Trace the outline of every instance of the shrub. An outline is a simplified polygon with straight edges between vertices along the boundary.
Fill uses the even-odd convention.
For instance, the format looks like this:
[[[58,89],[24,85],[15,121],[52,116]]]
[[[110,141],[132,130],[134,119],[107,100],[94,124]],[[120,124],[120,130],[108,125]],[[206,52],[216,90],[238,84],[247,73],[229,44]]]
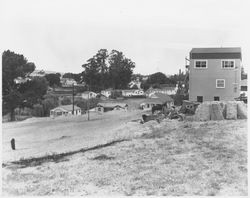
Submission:
[[[70,98],[68,97],[64,97],[61,102],[62,105],[68,105],[72,104],[72,102]]]
[[[44,110],[43,105],[39,104],[35,104],[34,106],[33,104],[33,108],[32,115],[38,117],[43,117],[44,115]]]

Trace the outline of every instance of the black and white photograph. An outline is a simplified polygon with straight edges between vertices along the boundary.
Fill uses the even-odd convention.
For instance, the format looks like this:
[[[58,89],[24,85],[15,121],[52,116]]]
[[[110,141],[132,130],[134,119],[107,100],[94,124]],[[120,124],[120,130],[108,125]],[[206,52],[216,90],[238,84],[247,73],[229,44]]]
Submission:
[[[250,0],[70,0],[0,0],[0,50],[2,59],[1,78],[1,130],[1,196],[171,196],[248,196],[248,74],[250,66],[250,11]]]

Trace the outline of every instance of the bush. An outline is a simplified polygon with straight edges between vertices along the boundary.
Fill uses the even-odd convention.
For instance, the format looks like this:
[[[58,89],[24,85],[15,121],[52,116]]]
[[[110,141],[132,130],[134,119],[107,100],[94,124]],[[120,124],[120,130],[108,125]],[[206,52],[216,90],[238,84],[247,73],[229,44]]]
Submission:
[[[58,100],[56,100],[53,98],[46,98],[42,103],[42,104],[44,111],[44,116],[49,116],[50,114],[50,110],[58,106],[59,105]]]
[[[182,105],[183,101],[184,100],[188,100],[188,95],[185,96],[177,93],[173,98],[174,98],[174,105],[178,106],[181,105]]]
[[[83,99],[79,99],[75,101],[75,104],[79,107],[80,107],[83,112],[85,112],[87,110],[88,106],[88,100]],[[95,98],[93,98],[89,100],[89,109],[95,108],[99,102],[99,99]]]
[[[43,105],[39,104],[35,104],[34,106],[33,104],[33,108],[32,115],[36,117],[43,117],[44,115],[44,110]]]
[[[61,102],[62,105],[68,105],[72,104],[71,99],[67,97],[64,97],[62,101]]]

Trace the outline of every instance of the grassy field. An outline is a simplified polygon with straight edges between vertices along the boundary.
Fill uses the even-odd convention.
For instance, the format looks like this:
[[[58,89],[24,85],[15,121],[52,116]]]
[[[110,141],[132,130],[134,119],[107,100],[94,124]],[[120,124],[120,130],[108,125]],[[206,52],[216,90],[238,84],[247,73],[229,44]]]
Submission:
[[[143,124],[129,122],[123,126],[119,127],[113,137],[114,142],[109,144],[103,144],[88,150],[84,149],[77,150],[76,152],[67,152],[63,155],[55,154],[49,159],[34,158],[29,160],[24,160],[14,164],[9,164],[3,168],[3,194],[6,195],[169,195],[177,196],[182,195],[247,195],[247,120],[226,121],[194,122],[179,122],[175,120],[165,120],[159,124],[154,121]]]
[[[67,117],[58,117],[54,119],[48,117],[46,118],[33,118],[20,122],[2,123],[3,135],[2,133],[3,141],[3,147],[2,158],[3,162],[13,161],[25,158],[36,157],[42,156],[54,153],[59,153],[73,151],[83,148],[88,148],[88,147],[106,143],[113,138],[113,135],[119,127],[123,126],[132,119],[136,119],[141,117],[141,111],[114,111],[101,114],[102,113],[91,113],[89,122],[87,118],[87,115]],[[11,150],[10,141],[14,137],[16,141],[16,151]]]

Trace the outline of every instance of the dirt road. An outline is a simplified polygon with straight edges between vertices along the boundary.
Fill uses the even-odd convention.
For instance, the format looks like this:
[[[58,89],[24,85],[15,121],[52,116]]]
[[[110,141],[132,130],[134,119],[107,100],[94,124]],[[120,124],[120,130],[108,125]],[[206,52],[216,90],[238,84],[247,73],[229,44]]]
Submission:
[[[105,143],[110,139],[116,130],[118,128],[133,119],[139,118],[141,114],[141,111],[114,111],[101,114],[95,113],[91,113],[90,117],[90,121],[87,121],[87,115],[84,115],[76,117],[59,117],[54,119],[50,118],[32,118],[21,122],[7,123],[3,123],[2,127],[3,131],[3,147],[2,158],[4,163],[6,162],[18,160],[22,158],[38,157],[41,156],[55,153],[59,153],[77,150],[83,148]],[[16,141],[16,151],[11,150],[10,141],[14,137]]]

